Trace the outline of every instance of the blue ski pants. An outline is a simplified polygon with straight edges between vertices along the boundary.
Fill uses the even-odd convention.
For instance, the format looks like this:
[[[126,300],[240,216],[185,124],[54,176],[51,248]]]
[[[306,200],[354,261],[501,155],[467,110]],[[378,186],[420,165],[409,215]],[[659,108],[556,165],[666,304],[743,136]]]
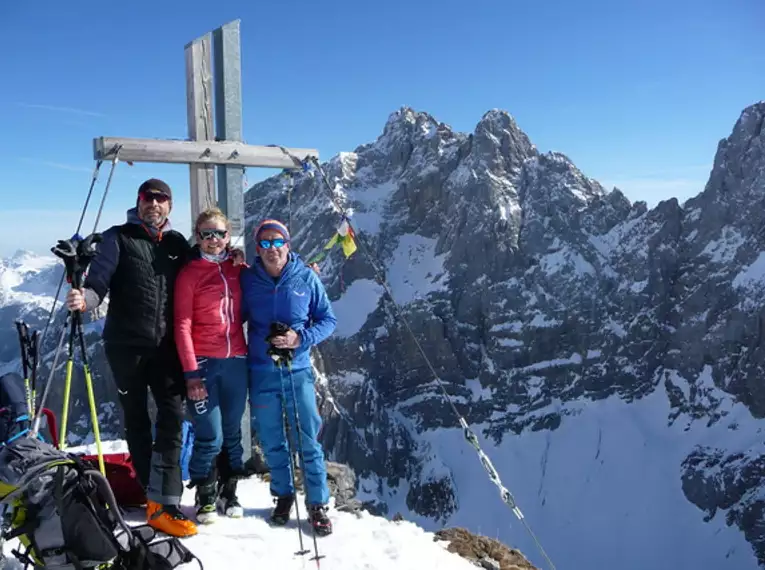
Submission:
[[[318,411],[312,369],[308,368],[291,371],[285,368],[268,371],[250,369],[250,389],[252,429],[259,434],[262,449],[271,474],[270,490],[272,495],[279,497],[291,495],[295,493],[290,457],[290,446],[295,452],[299,450],[295,433],[299,433],[302,446],[303,476],[307,505],[326,505],[329,499],[324,453],[318,438],[321,425],[321,418]],[[286,407],[291,444],[288,444],[283,412],[283,402]],[[299,418],[299,430],[295,412],[293,401],[297,401],[297,414]]]
[[[198,359],[207,392],[207,398],[196,401],[188,399],[187,404],[194,426],[194,438],[192,455],[189,464],[189,475],[192,480],[202,480],[208,477],[218,454],[225,448],[232,469],[240,471],[243,467],[243,452],[241,432],[241,422],[245,409],[248,385],[248,372],[246,357],[218,358],[209,358],[202,357]]]

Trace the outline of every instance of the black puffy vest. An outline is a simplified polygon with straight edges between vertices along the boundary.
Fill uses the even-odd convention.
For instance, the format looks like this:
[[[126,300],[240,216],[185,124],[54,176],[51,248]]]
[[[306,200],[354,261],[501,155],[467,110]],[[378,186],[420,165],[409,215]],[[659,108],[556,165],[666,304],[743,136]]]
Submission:
[[[148,234],[146,229],[136,224],[126,224],[120,227],[118,240],[119,260],[109,286],[109,307],[104,327],[103,338],[107,343],[137,346],[158,346],[173,340],[173,309],[174,287],[177,274],[186,260],[190,247],[183,235],[173,230],[163,234],[159,241]]]

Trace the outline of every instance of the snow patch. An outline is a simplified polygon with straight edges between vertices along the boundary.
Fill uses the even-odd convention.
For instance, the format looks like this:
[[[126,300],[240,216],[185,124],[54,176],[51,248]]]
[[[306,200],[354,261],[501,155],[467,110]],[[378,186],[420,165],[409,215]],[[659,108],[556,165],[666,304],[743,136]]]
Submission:
[[[708,256],[713,263],[724,264],[732,262],[740,246],[744,244],[747,240],[736,230],[725,226],[722,231],[722,235],[720,239],[710,241],[701,252],[701,255]]]
[[[582,360],[581,355],[577,353],[573,353],[569,358],[560,358],[549,360],[536,362],[521,369],[526,372],[531,371],[539,370],[547,368],[555,368],[572,364],[581,364]]]
[[[560,250],[543,256],[540,260],[540,266],[547,275],[551,276],[564,270],[571,272],[578,277],[582,277],[586,275],[595,275],[595,269],[581,254],[575,251],[568,246],[563,246]]]
[[[472,379],[466,379],[465,383],[468,388],[472,393],[474,400],[478,401],[484,399],[490,399],[492,396],[492,390],[487,387],[483,387],[479,379],[477,377]]]
[[[366,322],[370,314],[374,312],[384,291],[382,287],[374,281],[367,279],[358,279],[349,286],[340,298],[332,303],[333,310],[337,318],[337,325],[334,333],[335,337],[347,338],[357,334]]]
[[[765,251],[762,251],[754,262],[748,266],[745,266],[734,278],[732,282],[733,287],[740,288],[753,287],[761,284],[765,279]]]
[[[435,255],[436,240],[413,234],[403,234],[400,239],[388,268],[387,279],[395,301],[399,304],[406,304],[425,297],[430,293],[446,289],[448,275],[443,266],[447,254]]]
[[[380,184],[365,181],[373,176],[367,166],[356,172],[356,181],[352,187],[347,190],[347,194],[353,202],[353,208],[354,212],[351,218],[352,223],[355,229],[372,235],[379,233],[384,217],[385,209],[391,196],[398,189],[398,185],[391,180]]]
[[[558,326],[562,324],[561,320],[555,319],[551,319],[537,312],[529,323],[529,326],[543,328]]]

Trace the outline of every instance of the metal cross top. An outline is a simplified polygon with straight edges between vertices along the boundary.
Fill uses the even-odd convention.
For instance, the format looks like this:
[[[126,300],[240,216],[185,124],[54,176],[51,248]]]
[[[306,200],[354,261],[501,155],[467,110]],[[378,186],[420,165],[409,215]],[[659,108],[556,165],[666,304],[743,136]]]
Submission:
[[[189,164],[190,171],[191,228],[200,212],[217,204],[231,221],[231,245],[245,250],[244,167],[264,167],[288,169],[299,169],[302,165],[295,162],[318,156],[318,150],[269,146],[246,145],[242,141],[241,58],[239,19],[224,25],[185,45],[188,135],[190,140],[175,140],[98,137],[93,140],[94,159],[103,161],[114,160],[117,148],[120,161]],[[241,422],[245,460],[251,457],[250,413],[247,408]],[[215,96],[215,131],[213,127],[213,92]],[[214,171],[217,166],[217,197]]]
[[[94,159],[105,161],[114,159],[115,149],[119,148],[119,160],[129,162],[144,162],[189,164],[192,227],[200,211],[217,204],[230,219],[232,245],[244,249],[244,167],[263,167],[289,169],[301,168],[294,160],[302,161],[311,156],[318,158],[318,150],[269,146],[247,145],[242,142],[241,56],[239,19],[224,25],[185,45],[188,131],[189,140],[174,140],[101,137],[93,139]],[[213,127],[213,82],[215,97],[215,131]],[[217,165],[217,198],[214,171]]]

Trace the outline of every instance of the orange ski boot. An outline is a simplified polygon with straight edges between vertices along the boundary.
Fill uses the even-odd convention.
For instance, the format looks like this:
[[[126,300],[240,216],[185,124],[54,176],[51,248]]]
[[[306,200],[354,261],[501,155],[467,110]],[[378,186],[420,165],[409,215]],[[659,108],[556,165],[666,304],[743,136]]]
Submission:
[[[147,523],[155,529],[172,536],[183,538],[197,534],[197,527],[195,523],[188,519],[176,505],[162,505],[156,502],[149,500],[147,503]]]

